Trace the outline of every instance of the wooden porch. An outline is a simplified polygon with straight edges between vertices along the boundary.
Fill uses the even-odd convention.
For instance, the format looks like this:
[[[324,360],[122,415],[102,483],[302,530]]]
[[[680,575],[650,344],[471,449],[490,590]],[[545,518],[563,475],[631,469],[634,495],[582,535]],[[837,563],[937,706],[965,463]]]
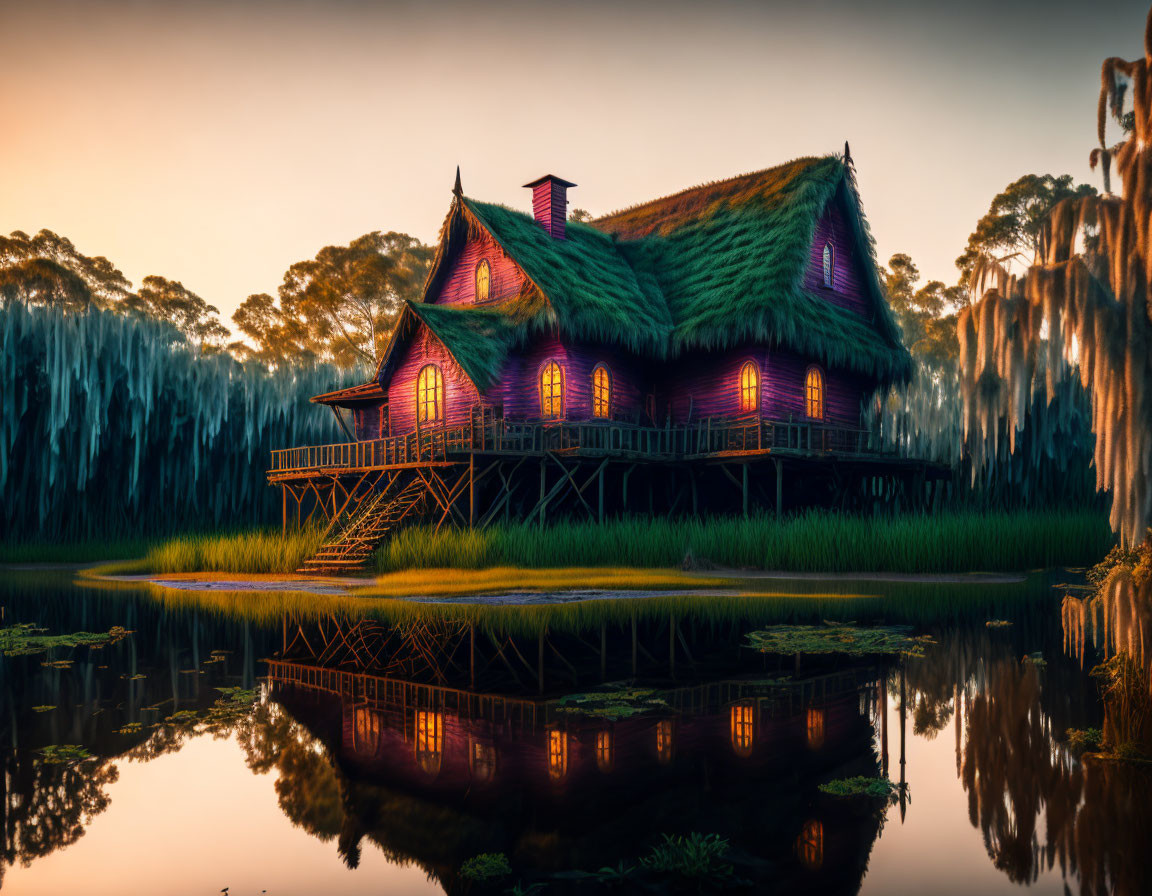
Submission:
[[[325,548],[305,572],[345,572],[359,568],[382,541],[403,524],[421,520],[435,527],[483,528],[496,522],[545,522],[560,517],[602,522],[611,517],[632,514],[662,516],[772,512],[779,516],[790,506],[830,506],[863,513],[878,507],[928,508],[938,501],[950,475],[947,468],[883,451],[876,436],[869,431],[820,423],[772,420],[755,417],[733,420],[705,419],[690,425],[657,427],[615,422],[521,422],[475,415],[476,422],[463,426],[428,429],[397,437],[274,450],[267,478],[282,489],[283,529],[318,521],[325,526]]]

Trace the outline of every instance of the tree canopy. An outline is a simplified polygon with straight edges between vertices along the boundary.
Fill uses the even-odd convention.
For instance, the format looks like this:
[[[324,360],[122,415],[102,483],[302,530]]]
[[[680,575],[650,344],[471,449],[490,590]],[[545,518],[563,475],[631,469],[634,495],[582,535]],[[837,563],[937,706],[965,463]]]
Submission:
[[[905,344],[916,359],[936,370],[947,364],[954,364],[958,357],[958,345],[956,335],[956,310],[967,304],[967,291],[957,286],[946,286],[942,281],[932,280],[919,287],[920,272],[908,254],[898,253],[890,258],[887,268],[881,268],[881,276],[893,311],[901,328]]]
[[[363,235],[345,246],[326,246],[312,259],[293,264],[285,274],[276,299],[265,293],[249,296],[232,317],[237,327],[254,345],[253,355],[269,363],[312,358],[349,366],[374,366],[405,301],[418,299],[434,250],[408,234],[376,231]]]

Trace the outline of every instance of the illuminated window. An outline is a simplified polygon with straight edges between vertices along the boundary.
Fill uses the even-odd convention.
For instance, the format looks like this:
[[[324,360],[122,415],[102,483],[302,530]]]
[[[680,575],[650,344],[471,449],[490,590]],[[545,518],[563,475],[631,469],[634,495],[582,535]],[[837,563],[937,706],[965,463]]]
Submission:
[[[485,259],[480,261],[476,269],[475,282],[475,301],[482,302],[489,300],[490,290],[491,275],[489,262]]]
[[[741,757],[746,757],[750,755],[753,747],[754,729],[754,707],[748,703],[740,705],[733,705],[730,710],[730,729],[732,745],[736,754]]]
[[[811,708],[807,712],[807,742],[809,747],[815,750],[820,748],[824,744],[825,736],[825,712],[823,709]]]
[[[357,707],[354,711],[354,741],[353,746],[355,751],[364,754],[374,754],[379,746],[381,734],[381,720],[379,715],[366,707]]]
[[[806,416],[812,419],[824,419],[824,376],[818,367],[810,367],[807,372],[805,380],[805,410]]]
[[[610,416],[611,394],[611,381],[609,372],[605,366],[599,364],[593,371],[592,393],[593,397],[593,417],[606,419]]]
[[[742,367],[740,373],[740,409],[742,413],[748,413],[755,412],[759,407],[760,379],[759,369],[754,362],[748,361]]]
[[[494,745],[473,740],[469,753],[470,766],[474,779],[481,783],[491,781],[494,776],[496,760],[496,751]]]
[[[418,423],[431,423],[443,421],[444,416],[444,386],[442,373],[439,367],[435,365],[426,365],[419,371],[417,383],[417,407]]]
[[[428,775],[436,775],[440,769],[443,747],[443,714],[424,710],[417,710],[415,722],[415,755],[418,763]]]
[[[597,733],[596,738],[596,760],[598,768],[603,772],[607,772],[611,771],[613,762],[612,749],[612,735],[610,731],[605,730]]]
[[[568,737],[567,732],[555,729],[548,730],[548,766],[549,776],[555,780],[559,780],[566,775],[568,758]]]
[[[542,370],[540,377],[541,411],[543,417],[547,419],[556,419],[563,415],[564,398],[563,393],[563,374],[559,365],[554,361],[549,361]]]
[[[656,728],[656,745],[657,759],[662,763],[666,763],[670,761],[673,755],[673,721],[666,719],[658,722]]]
[[[812,870],[818,869],[822,865],[824,848],[823,843],[823,826],[821,822],[814,820],[809,820],[804,825],[796,843],[798,857],[805,867]]]
[[[834,249],[830,243],[825,243],[823,250],[823,283],[825,287],[830,288],[834,287]]]

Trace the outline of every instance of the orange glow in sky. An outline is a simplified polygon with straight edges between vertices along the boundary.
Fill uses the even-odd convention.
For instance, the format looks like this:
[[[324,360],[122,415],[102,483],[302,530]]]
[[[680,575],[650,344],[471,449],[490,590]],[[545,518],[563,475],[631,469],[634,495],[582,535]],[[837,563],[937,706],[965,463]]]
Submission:
[[[572,204],[599,214],[702,182],[762,168],[802,155],[840,152],[849,139],[881,260],[898,250],[912,254],[925,276],[954,281],[953,261],[994,193],[1023,173],[1066,173],[1096,183],[1087,167],[1101,58],[1138,56],[1145,0],[1117,0],[1108,9],[1050,2],[931,4],[906,2],[718,3],[438,4],[136,2],[0,4],[0,114],[0,232],[49,228],[69,237],[88,255],[107,255],[136,283],[150,273],[177,279],[221,309],[225,318],[252,292],[274,292],[287,265],[371,230],[403,230],[431,242],[448,206],[456,164],[461,164],[466,194],[527,209],[529,196],[519,185],[547,171],[575,181]]]

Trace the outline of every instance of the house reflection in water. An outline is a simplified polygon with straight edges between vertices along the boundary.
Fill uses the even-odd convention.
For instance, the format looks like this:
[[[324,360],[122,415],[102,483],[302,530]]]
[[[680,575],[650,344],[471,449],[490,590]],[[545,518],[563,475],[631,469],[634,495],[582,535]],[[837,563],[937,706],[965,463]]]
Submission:
[[[772,883],[823,892],[856,892],[880,819],[825,815],[814,784],[833,773],[878,774],[874,727],[884,670],[872,663],[804,664],[804,676],[766,672],[763,655],[733,649],[732,633],[714,645],[694,635],[691,661],[680,660],[674,680],[665,670],[641,668],[629,687],[601,685],[603,656],[579,656],[580,644],[595,645],[596,637],[567,642],[549,632],[570,665],[568,683],[549,688],[547,676],[513,678],[507,664],[466,656],[434,666],[424,640],[418,663],[394,629],[351,623],[358,631],[318,632],[285,643],[285,650],[268,664],[272,698],[325,745],[339,779],[345,813],[339,848],[356,856],[360,839],[370,838],[387,851],[416,861],[453,893],[464,885],[456,878],[461,862],[481,852],[502,852],[528,864],[525,873],[546,874],[635,862],[661,833],[716,832],[772,871]],[[603,694],[652,695],[617,709],[581,709]],[[543,656],[538,638],[506,649],[505,656]],[[355,653],[310,649],[327,641],[368,646]],[[475,639],[449,630],[442,643],[466,646]],[[658,657],[655,637],[646,648],[648,657]],[[666,649],[668,630],[653,626]]]

